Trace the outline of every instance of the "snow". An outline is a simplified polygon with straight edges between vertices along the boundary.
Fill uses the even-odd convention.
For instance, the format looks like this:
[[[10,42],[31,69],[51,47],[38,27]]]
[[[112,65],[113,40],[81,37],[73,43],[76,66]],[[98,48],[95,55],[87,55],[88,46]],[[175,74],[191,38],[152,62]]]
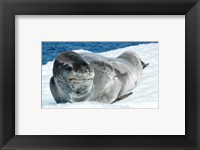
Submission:
[[[143,70],[142,76],[138,85],[132,90],[133,94],[122,100],[114,103],[112,104],[106,104],[100,103],[93,101],[87,101],[85,102],[73,103],[57,104],[54,100],[50,91],[49,85],[49,81],[52,75],[52,73],[53,61],[49,62],[45,65],[42,65],[42,108],[158,108],[158,53],[158,43],[152,43],[148,44],[142,44],[135,46],[130,46],[105,52],[99,53],[97,53],[103,56],[116,57],[122,53],[128,50],[130,50],[136,52],[141,59],[146,63],[149,63],[149,66]],[[73,50],[76,52],[87,51],[82,49],[80,50]]]

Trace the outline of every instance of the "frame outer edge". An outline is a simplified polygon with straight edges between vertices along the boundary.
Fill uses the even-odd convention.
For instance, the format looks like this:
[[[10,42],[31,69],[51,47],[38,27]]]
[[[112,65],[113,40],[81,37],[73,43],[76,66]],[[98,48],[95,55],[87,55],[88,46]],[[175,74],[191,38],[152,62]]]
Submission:
[[[3,18],[2,20],[3,14],[2,15],[3,11],[2,9],[3,9],[2,3],[4,3],[0,0],[0,148],[2,148],[3,144],[2,133],[3,135],[3,127],[2,125],[3,121],[2,117],[3,117],[2,113],[3,115],[2,105],[3,101],[2,96],[3,98],[2,93],[3,95],[2,89],[2,85],[3,87],[2,82],[2,77],[3,79],[2,74],[3,67],[2,69],[3,66],[2,63],[2,55],[3,47],[2,49],[3,45],[2,47],[3,41],[2,43],[3,37],[2,38],[3,34],[2,31],[3,31],[2,27],[3,29]]]
[[[3,4],[2,0],[0,0],[0,149],[1,149],[4,143],[3,134],[3,114],[3,92],[2,94],[3,88],[2,82],[3,80],[3,73],[2,75],[3,67],[3,49],[3,8],[2,4]],[[200,81],[199,77],[200,75],[200,57],[200,51],[199,53],[200,47],[200,28],[199,30],[200,22],[200,18],[199,20],[200,14],[200,3],[199,1],[197,5],[198,9],[198,13],[197,16],[198,16],[197,20],[198,24],[197,31],[198,37],[197,35],[198,44],[197,42],[198,50],[198,82],[198,89],[199,91]],[[200,125],[200,107],[200,91],[198,94],[198,113],[197,117],[199,118],[196,118],[198,122],[197,121],[197,125]],[[200,129],[198,129],[198,140],[197,138],[198,146],[198,150],[200,149]]]
[[[198,128],[197,131],[198,129],[197,133],[198,131],[197,136],[197,142],[198,150],[200,150],[200,0],[197,5],[198,5],[197,8],[198,6],[197,10],[198,9],[197,19],[198,23],[197,28],[197,42],[198,46],[197,44],[198,50],[198,69],[197,67],[198,71],[198,100],[197,98],[198,107],[197,112],[198,110],[197,114],[198,112],[197,117],[197,124]]]

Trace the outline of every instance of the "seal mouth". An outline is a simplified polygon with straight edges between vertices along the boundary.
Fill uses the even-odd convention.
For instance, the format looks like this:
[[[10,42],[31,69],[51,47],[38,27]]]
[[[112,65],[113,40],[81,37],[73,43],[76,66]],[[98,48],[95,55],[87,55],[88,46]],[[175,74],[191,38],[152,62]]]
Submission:
[[[83,82],[91,80],[93,80],[93,78],[70,78],[69,77],[68,82]]]

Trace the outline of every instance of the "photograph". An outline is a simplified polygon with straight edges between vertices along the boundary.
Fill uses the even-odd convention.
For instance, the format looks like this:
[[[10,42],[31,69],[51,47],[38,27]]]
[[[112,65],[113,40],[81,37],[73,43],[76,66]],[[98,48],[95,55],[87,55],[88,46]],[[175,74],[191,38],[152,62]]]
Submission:
[[[136,108],[150,108],[159,109],[159,93],[158,89],[159,81],[159,42],[157,41],[112,41],[96,41],[92,42],[84,41],[41,41],[42,57],[41,69],[42,75],[41,79],[42,99],[41,105],[42,109],[77,108],[123,108],[121,109]]]

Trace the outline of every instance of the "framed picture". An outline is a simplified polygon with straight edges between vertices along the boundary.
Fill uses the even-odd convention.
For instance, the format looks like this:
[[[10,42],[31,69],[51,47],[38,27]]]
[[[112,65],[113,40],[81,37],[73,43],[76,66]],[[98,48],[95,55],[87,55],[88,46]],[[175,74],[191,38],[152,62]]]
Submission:
[[[199,70],[198,66],[199,52],[199,26],[200,4],[198,0],[191,1],[187,0],[183,1],[176,0],[166,1],[92,1],[42,0],[16,0],[4,1],[0,1],[1,36],[0,42],[1,56],[0,86],[1,96],[1,113],[0,122],[1,126],[0,143],[1,149],[175,149],[199,149],[199,96],[198,92],[199,80]]]

